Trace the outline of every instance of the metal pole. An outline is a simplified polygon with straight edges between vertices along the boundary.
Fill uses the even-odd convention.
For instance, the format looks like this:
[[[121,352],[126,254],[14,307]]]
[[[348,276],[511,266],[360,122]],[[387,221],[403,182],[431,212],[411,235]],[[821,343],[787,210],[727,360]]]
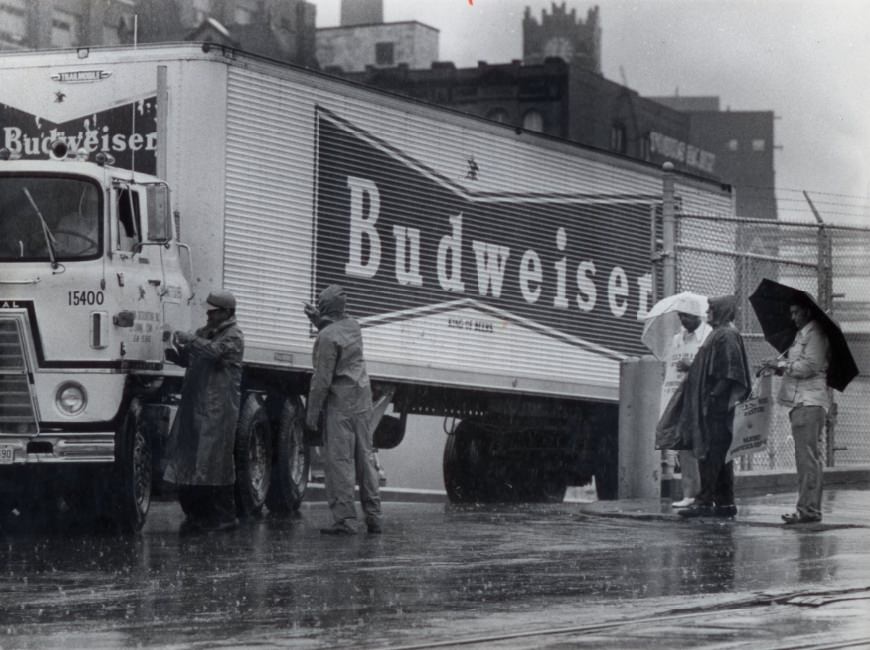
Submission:
[[[157,65],[157,130],[156,175],[160,178],[165,181],[168,175],[167,171],[168,149],[167,145],[168,131],[168,98],[167,65]]]
[[[676,294],[676,269],[674,253],[675,247],[675,202],[674,179],[673,171],[674,167],[672,163],[667,162],[662,165],[663,173],[663,201],[662,205],[663,225],[663,248],[662,253],[663,291],[664,297]]]
[[[827,313],[832,313],[833,307],[833,280],[832,241],[824,221],[806,191],[802,192],[818,224],[817,242],[818,272],[817,284],[818,292],[818,304]],[[836,423],[838,406],[833,399],[833,393],[829,387],[831,395],[831,406],[826,415],[826,466],[835,467],[836,435]]]
[[[818,224],[817,244],[818,274],[817,282],[818,304],[826,313],[831,313],[833,306],[833,286],[832,251],[831,240],[824,221],[806,191],[802,192]]]

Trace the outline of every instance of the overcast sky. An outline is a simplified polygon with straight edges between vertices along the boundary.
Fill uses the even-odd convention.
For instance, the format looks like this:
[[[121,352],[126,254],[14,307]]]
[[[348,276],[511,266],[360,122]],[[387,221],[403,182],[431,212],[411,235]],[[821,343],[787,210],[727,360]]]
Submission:
[[[621,83],[623,70],[629,87],[644,95],[717,95],[723,110],[773,110],[777,117],[775,165],[781,218],[812,218],[799,192],[806,190],[827,219],[870,226],[870,2],[863,0],[599,0],[595,2],[568,0],[566,6],[585,20],[587,9],[597,4],[601,9],[603,76]],[[465,67],[475,66],[479,60],[500,64],[522,56],[522,18],[527,5],[539,22],[542,8],[551,9],[550,0],[455,0],[384,0],[384,21],[417,20],[440,30],[440,59]],[[317,6],[317,27],[338,25],[340,0],[312,0]]]

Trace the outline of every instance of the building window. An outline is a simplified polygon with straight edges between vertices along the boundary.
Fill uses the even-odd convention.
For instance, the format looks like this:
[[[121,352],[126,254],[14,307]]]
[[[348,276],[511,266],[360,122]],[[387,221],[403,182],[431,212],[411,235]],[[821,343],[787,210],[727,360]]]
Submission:
[[[394,65],[394,42],[381,42],[375,44],[375,61],[376,65]]]
[[[538,132],[543,132],[544,128],[544,121],[543,116],[538,110],[529,110],[523,117],[523,128],[529,131]]]
[[[23,42],[27,36],[27,11],[26,4],[27,0],[4,0],[0,5],[0,40],[17,44]]]
[[[737,151],[738,149],[738,140],[736,139],[732,139],[727,142],[727,147],[729,151]]]
[[[210,0],[193,0],[192,4],[194,11],[194,23],[198,25],[205,21],[209,16],[211,9],[211,4]]]
[[[641,159],[647,161],[651,160],[651,143],[650,134],[646,132],[641,139],[641,148],[640,155]]]
[[[766,147],[766,143],[764,139],[752,139],[752,150],[757,152],[761,152],[765,151]]]
[[[489,111],[486,115],[486,118],[496,122],[505,124],[509,122],[508,115],[507,111],[501,108],[497,108]]]
[[[80,38],[81,17],[79,15],[66,11],[55,9],[52,18],[51,42],[53,46],[60,47],[73,47],[79,44]]]
[[[620,153],[626,153],[626,133],[624,125],[617,123],[612,125],[611,129],[610,146],[611,150]]]
[[[114,25],[104,24],[102,30],[103,34],[102,39],[102,45],[117,45],[121,43],[119,32],[120,22],[119,25]]]
[[[247,25],[252,22],[253,14],[252,10],[246,7],[236,7],[234,14],[234,20],[235,24],[240,25]]]

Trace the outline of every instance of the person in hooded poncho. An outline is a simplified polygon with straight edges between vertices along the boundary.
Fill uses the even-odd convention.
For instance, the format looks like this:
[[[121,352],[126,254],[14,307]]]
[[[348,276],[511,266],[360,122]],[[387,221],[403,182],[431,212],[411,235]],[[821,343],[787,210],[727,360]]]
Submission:
[[[242,365],[244,350],[244,336],[235,319],[236,300],[229,291],[211,291],[206,302],[208,324],[193,333],[178,331],[173,334],[174,347],[165,351],[167,359],[186,368],[180,406],[173,424],[167,456],[169,460],[163,476],[164,480],[177,485],[179,501],[187,517],[182,527],[182,532],[198,530],[228,530],[237,526],[234,490],[235,476],[234,454],[235,434],[240,409]]]
[[[325,491],[333,522],[331,526],[321,529],[323,534],[347,535],[356,533],[356,511],[354,503],[354,486],[358,483],[361,503],[369,533],[381,533],[381,507],[379,493],[379,478],[373,454],[373,432],[371,426],[372,396],[363,353],[363,341],[359,324],[345,313],[346,296],[339,285],[330,285],[319,294],[316,310],[307,305],[305,311],[319,331],[313,347],[313,369],[306,411],[306,428],[317,431],[322,413],[325,453]]]
[[[736,299],[733,295],[709,299],[708,320],[713,329],[699,350],[690,368],[686,381],[684,401],[678,427],[684,440],[690,440],[693,453],[698,460],[701,488],[692,506],[678,513],[686,518],[706,515],[728,517],[735,517],[733,462],[724,462],[732,439],[734,410],[737,403],[747,398],[751,388],[749,365],[742,337],[733,323],[736,316]]]

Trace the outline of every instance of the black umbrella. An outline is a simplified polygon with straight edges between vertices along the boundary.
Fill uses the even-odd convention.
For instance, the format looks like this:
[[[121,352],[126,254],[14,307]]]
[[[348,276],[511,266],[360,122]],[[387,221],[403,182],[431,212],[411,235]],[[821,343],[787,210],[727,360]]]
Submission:
[[[829,340],[831,357],[827,377],[827,384],[836,390],[843,391],[849,383],[859,372],[842,330],[815,302],[809,294],[798,289],[764,278],[749,299],[761,326],[765,339],[781,353],[786,351],[794,341],[796,329],[790,315],[790,305],[803,304],[809,307],[813,318],[821,327]]]

